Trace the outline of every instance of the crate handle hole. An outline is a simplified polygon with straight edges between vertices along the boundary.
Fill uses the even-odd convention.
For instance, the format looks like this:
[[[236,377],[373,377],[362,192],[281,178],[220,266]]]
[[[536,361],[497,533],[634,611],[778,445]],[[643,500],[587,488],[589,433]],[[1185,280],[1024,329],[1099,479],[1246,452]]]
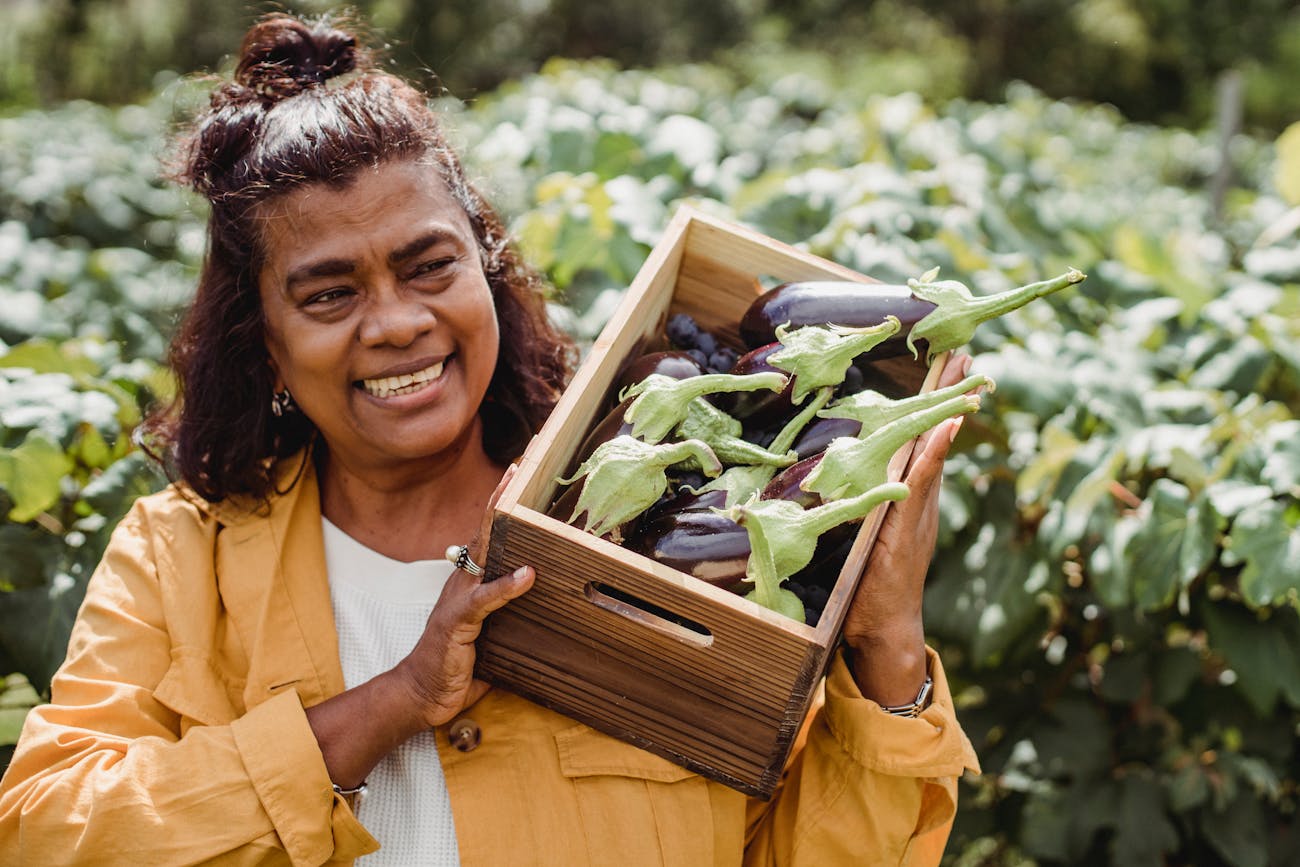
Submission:
[[[713,643],[714,637],[711,631],[703,625],[631,594],[599,582],[587,582],[584,588],[584,594],[589,601],[601,608],[680,641],[700,647],[708,647]]]

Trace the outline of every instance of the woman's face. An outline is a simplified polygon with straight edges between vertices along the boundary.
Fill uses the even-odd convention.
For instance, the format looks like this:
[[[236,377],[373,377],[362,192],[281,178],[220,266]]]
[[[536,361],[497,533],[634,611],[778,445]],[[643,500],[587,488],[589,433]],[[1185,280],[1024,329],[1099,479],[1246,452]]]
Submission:
[[[497,362],[499,336],[493,301],[469,220],[434,169],[404,159],[363,171],[343,190],[310,184],[263,208],[265,260],[259,279],[268,348],[278,388],[288,388],[299,407],[321,431],[333,458],[359,464],[389,464],[433,456],[467,441]]]

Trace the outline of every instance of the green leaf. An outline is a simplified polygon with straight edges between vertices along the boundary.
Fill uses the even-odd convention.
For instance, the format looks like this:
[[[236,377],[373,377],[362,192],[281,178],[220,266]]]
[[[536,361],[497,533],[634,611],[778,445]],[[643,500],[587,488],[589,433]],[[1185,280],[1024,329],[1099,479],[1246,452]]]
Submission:
[[[113,451],[97,428],[91,425],[83,425],[72,450],[78,460],[85,466],[95,469],[106,467],[113,461]]]
[[[1235,867],[1266,867],[1268,860],[1266,841],[1268,834],[1262,808],[1254,796],[1248,792],[1242,791],[1221,811],[1203,809],[1200,813],[1199,825],[1209,843],[1227,862]]]
[[[1224,565],[1246,564],[1240,576],[1241,592],[1248,603],[1259,606],[1274,605],[1287,601],[1295,602],[1300,591],[1300,528],[1288,520],[1286,507],[1282,503],[1270,500],[1247,508],[1240,512],[1232,524],[1222,557]]]
[[[75,343],[58,344],[45,340],[33,339],[17,345],[0,356],[0,367],[30,369],[37,373],[62,373],[74,376],[97,376],[100,372],[100,365],[77,350]]]
[[[1146,653],[1113,653],[1106,659],[1103,669],[1102,680],[1098,688],[1099,694],[1108,701],[1123,704],[1130,704],[1139,698],[1148,680],[1148,659]]]
[[[30,708],[26,707],[0,707],[0,746],[11,746],[17,744],[27,714]]]
[[[1300,496],[1300,421],[1290,421],[1270,426],[1264,447],[1268,451],[1261,474],[1261,480],[1268,483],[1276,493]]]
[[[1120,783],[1120,800],[1116,833],[1111,846],[1115,864],[1136,867],[1143,865],[1164,865],[1164,855],[1176,849],[1180,843],[1177,831],[1164,810],[1164,794],[1158,783],[1147,777],[1127,776]]]
[[[28,708],[40,703],[40,697],[25,676],[19,672],[7,676],[0,684],[0,708]]]
[[[1095,703],[1076,695],[1063,698],[1047,713],[1042,714],[1030,735],[1037,751],[1042,775],[1051,778],[1089,778],[1103,773],[1110,763],[1110,735],[1105,716]]]
[[[1201,499],[1193,500],[1186,486],[1168,479],[1157,479],[1137,515],[1142,525],[1128,541],[1124,551],[1129,573],[1133,576],[1133,591],[1137,602],[1144,610],[1157,610],[1170,606],[1179,590],[1186,587],[1210,564],[1217,549],[1217,515]]]
[[[1203,670],[1203,662],[1198,654],[1186,648],[1170,648],[1158,653],[1151,679],[1152,701],[1161,707],[1167,707],[1183,699]]]
[[[1300,122],[1296,122],[1287,127],[1277,139],[1276,146],[1277,157],[1274,182],[1282,198],[1293,206],[1300,206]]]
[[[1019,837],[1020,843],[1030,855],[1052,861],[1067,861],[1069,856],[1068,837],[1069,827],[1073,819],[1073,814],[1063,793],[1055,789],[1044,792],[1029,792],[1020,816],[1021,826]]]
[[[1216,512],[1224,518],[1230,519],[1248,507],[1271,500],[1273,493],[1270,487],[1236,479],[1228,479],[1208,485],[1203,494]]]
[[[1228,603],[1215,604],[1206,600],[1202,606],[1201,615],[1206,627],[1212,649],[1220,653],[1237,677],[1234,688],[1240,691],[1258,715],[1265,716],[1271,713],[1279,696],[1283,695],[1292,707],[1300,707],[1300,618],[1293,609],[1281,610],[1264,619],[1250,611]]]
[[[72,461],[60,447],[38,432],[27,435],[22,445],[5,453],[0,452],[0,482],[10,494],[13,505],[8,518],[19,523],[31,520],[57,503],[61,494],[61,480],[73,467]]]
[[[1130,540],[1145,526],[1145,522],[1133,515],[1125,515],[1108,528],[1101,541],[1088,557],[1088,572],[1091,585],[1104,604],[1112,608],[1122,609],[1130,605],[1133,592],[1133,579],[1126,554]]]
[[[1210,787],[1204,767],[1191,756],[1187,754],[1185,763],[1167,779],[1166,784],[1170,808],[1176,813],[1185,813],[1207,802],[1210,796]]]

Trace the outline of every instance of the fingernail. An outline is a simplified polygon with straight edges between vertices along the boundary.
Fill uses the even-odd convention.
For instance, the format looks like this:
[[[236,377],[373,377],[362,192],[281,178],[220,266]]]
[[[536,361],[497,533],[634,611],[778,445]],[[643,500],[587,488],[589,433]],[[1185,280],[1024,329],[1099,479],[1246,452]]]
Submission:
[[[970,356],[966,356],[962,363],[962,368],[963,376],[968,375],[973,363],[973,358]]]
[[[954,441],[961,427],[964,417],[957,417],[950,425],[950,431],[949,435],[950,443]]]
[[[523,580],[527,575],[529,567],[527,566],[520,566],[511,575],[512,579],[519,580]]]

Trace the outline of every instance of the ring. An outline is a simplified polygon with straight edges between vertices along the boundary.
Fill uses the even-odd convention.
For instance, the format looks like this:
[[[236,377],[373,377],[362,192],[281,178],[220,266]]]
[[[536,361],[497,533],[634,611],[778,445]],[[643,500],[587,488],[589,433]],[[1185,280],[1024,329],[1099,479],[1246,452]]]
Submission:
[[[453,545],[448,548],[445,553],[447,560],[453,563],[456,568],[475,576],[483,575],[483,569],[470,558],[468,546],[462,545]]]

